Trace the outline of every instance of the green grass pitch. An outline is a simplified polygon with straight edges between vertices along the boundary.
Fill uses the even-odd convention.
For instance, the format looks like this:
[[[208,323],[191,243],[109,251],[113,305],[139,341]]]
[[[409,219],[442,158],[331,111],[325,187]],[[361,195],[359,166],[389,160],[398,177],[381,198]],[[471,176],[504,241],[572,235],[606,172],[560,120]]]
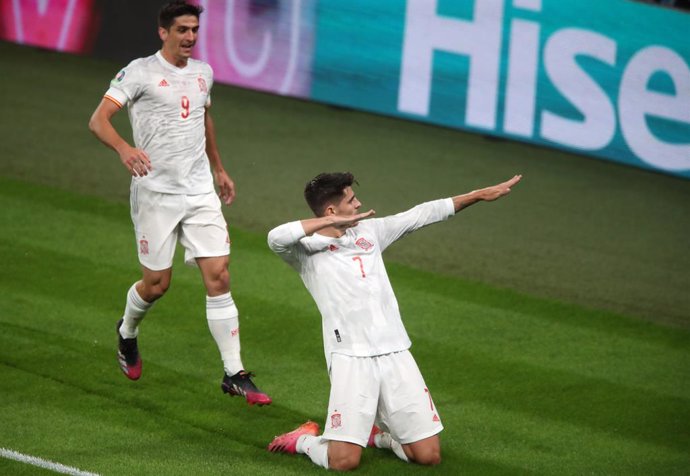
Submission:
[[[139,275],[127,202],[128,178],[115,156],[90,136],[85,123],[120,64],[0,44],[3,129],[0,158],[0,447],[101,474],[325,474],[304,456],[271,455],[264,449],[273,436],[309,419],[324,421],[328,392],[318,312],[296,274],[266,248],[266,233],[275,224],[309,215],[300,195],[304,181],[322,170],[351,170],[359,179],[358,197],[380,215],[400,211],[417,202],[463,192],[522,173],[526,178],[505,200],[473,206],[448,222],[419,231],[387,251],[388,268],[417,359],[444,422],[442,464],[434,469],[406,465],[382,450],[367,450],[358,474],[687,474],[690,463],[690,259],[686,248],[690,231],[690,182],[549,150],[216,85],[213,110],[223,160],[238,186],[238,201],[225,212],[231,227],[233,293],[241,313],[243,360],[275,402],[271,407],[254,408],[220,394],[221,365],[204,317],[204,291],[197,271],[176,260],[171,289],[144,320],[140,340],[145,370],[140,382],[126,381],[116,366],[114,324],[121,314],[126,290]],[[50,474],[45,470],[0,458],[0,474]],[[117,119],[121,131],[129,129],[124,112]]]

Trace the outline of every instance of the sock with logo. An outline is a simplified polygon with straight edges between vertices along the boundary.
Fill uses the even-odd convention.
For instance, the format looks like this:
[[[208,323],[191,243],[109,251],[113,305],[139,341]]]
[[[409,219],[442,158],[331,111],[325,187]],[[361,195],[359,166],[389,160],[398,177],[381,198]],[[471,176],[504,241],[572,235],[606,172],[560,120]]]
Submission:
[[[222,295],[212,297],[206,296],[206,311],[208,326],[220,352],[224,367],[226,373],[231,376],[244,369],[240,356],[239,313],[229,292]]]
[[[134,338],[138,336],[138,327],[145,315],[152,306],[153,304],[146,301],[140,296],[136,289],[137,282],[131,286],[127,294],[126,306],[123,317],[123,322],[119,330],[121,336],[126,339]]]

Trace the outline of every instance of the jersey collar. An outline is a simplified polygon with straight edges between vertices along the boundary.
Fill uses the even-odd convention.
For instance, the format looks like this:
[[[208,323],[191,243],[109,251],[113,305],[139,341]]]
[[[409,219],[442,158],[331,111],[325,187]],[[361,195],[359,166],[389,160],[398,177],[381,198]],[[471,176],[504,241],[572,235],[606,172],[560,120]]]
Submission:
[[[173,72],[182,72],[186,70],[189,66],[189,59],[187,65],[184,67],[178,67],[173,65],[166,60],[162,55],[161,51],[159,49],[155,54],[156,57],[163,66],[165,68]]]

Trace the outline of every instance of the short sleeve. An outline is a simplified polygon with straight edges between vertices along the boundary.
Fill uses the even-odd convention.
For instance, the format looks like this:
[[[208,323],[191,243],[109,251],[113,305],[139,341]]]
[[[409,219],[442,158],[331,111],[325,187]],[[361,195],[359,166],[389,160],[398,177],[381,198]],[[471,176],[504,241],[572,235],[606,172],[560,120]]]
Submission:
[[[141,68],[137,66],[139,60],[135,60],[126,67],[119,71],[111,81],[109,89],[105,92],[105,97],[114,101],[121,107],[136,100],[140,96],[143,89],[143,84],[141,80],[142,75]]]

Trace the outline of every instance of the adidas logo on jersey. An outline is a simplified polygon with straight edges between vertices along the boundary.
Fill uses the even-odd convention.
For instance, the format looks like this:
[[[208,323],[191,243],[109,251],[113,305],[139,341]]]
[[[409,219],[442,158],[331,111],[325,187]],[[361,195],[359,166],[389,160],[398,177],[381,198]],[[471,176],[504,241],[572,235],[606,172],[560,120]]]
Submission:
[[[159,82],[158,86],[161,87],[168,87],[169,85],[169,83],[164,79],[163,79]]]

